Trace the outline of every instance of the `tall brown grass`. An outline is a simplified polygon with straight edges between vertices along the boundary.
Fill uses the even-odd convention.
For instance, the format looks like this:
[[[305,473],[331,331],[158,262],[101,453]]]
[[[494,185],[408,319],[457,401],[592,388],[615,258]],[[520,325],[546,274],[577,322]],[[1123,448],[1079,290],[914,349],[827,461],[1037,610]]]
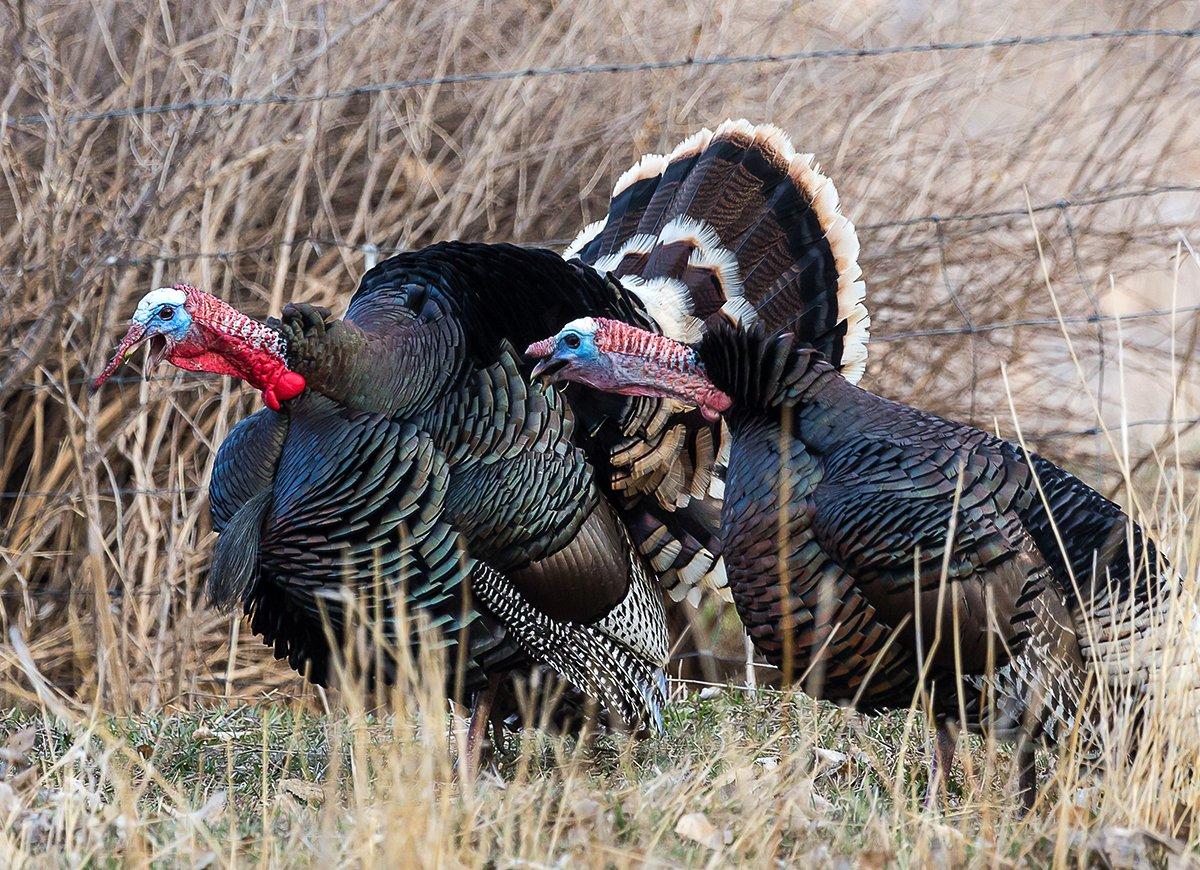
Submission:
[[[137,296],[150,287],[187,279],[263,316],[292,298],[343,306],[370,256],[360,246],[411,248],[447,237],[537,243],[565,239],[601,213],[611,181],[633,159],[731,115],[775,122],[818,156],[860,231],[875,337],[865,385],[878,392],[1013,435],[1009,393],[1028,442],[1146,517],[1182,565],[1193,564],[1197,424],[1197,400],[1194,367],[1200,285],[1192,258],[1200,194],[1183,190],[1117,199],[1112,196],[1196,182],[1200,39],[1151,38],[1026,47],[438,84],[314,102],[186,110],[112,120],[70,121],[77,113],[232,97],[321,93],[364,84],[473,71],[1123,28],[1196,26],[1189,3],[1117,4],[847,4],[554,2],[256,3],[11,2],[0,13],[0,63],[10,74],[0,102],[0,629],[20,643],[0,647],[2,702],[54,709],[87,730],[96,710],[136,714],[247,697],[319,711],[319,700],[233,619],[207,610],[199,593],[212,541],[204,492],[216,445],[257,400],[229,382],[167,372],[88,395],[85,378],[102,364]],[[359,857],[377,830],[388,844],[446,836],[448,863],[514,854],[553,857],[562,841],[521,814],[579,784],[573,765],[496,797],[428,792],[428,806],[397,784],[441,782],[440,744],[411,758],[403,740],[386,768],[396,786],[354,813],[336,857]],[[678,792],[631,775],[614,792],[664,789],[671,807],[743,794],[702,775],[755,742],[732,724],[719,727],[698,757],[671,756]],[[1113,774],[1105,818],[1142,823],[1166,773],[1157,768]],[[782,753],[794,759],[752,779],[757,803],[794,799],[810,737]],[[690,618],[705,647],[740,655],[736,621]],[[595,863],[632,861],[673,837],[671,819],[636,851],[601,852]],[[728,855],[767,860],[778,841],[746,834]],[[861,813],[863,842],[883,844],[890,817],[872,808]],[[377,827],[390,811],[419,813],[420,824]],[[856,741],[865,725],[838,722],[826,737]],[[353,714],[338,725],[352,743],[366,739]],[[1140,311],[1175,308],[1181,313],[1129,318]],[[476,823],[504,833],[475,840]]]

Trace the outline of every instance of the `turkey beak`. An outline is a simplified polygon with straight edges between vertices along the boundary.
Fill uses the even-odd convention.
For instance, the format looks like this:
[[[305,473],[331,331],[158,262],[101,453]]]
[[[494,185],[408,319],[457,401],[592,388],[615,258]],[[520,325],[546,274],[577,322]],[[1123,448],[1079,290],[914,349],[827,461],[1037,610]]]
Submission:
[[[534,378],[542,377],[552,381],[555,375],[564,368],[567,364],[566,360],[549,357],[539,361],[532,371],[531,377]]]
[[[147,379],[151,371],[155,369],[166,357],[170,349],[171,345],[166,336],[160,334],[156,334],[150,337],[150,350],[145,372]]]
[[[130,326],[126,334],[120,343],[115,354],[104,370],[93,380],[91,386],[93,391],[99,389],[102,384],[111,377],[114,373],[147,337],[146,327],[140,323],[134,322]],[[162,354],[165,354],[165,346]],[[162,343],[165,345],[165,338]]]
[[[542,377],[550,378],[568,364],[566,360],[558,358],[554,355],[555,345],[553,336],[530,345],[525,352],[525,356],[538,360],[531,373],[531,379]]]

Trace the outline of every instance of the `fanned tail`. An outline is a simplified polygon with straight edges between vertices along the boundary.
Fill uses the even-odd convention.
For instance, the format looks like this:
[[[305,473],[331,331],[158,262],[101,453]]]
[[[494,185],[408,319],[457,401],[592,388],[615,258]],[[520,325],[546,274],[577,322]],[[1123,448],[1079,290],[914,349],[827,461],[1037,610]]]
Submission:
[[[693,344],[717,318],[746,325],[757,324],[767,332],[791,331],[798,341],[819,351],[854,383],[865,369],[869,319],[864,303],[865,287],[857,261],[859,246],[852,222],[838,212],[838,192],[808,154],[797,153],[786,134],[776,127],[729,120],[713,131],[700,130],[666,155],[647,155],[622,175],[615,186],[607,218],[584,229],[564,254],[615,275],[640,298],[664,335]]]
[[[666,155],[645,155],[616,181],[606,217],[586,227],[563,254],[612,275],[638,299],[661,333],[684,343],[696,343],[718,323],[758,327],[766,333],[791,332],[797,345],[815,348],[855,383],[865,368],[869,325],[854,226],[838,211],[838,193],[809,155],[797,153],[786,135],[776,127],[732,120],[692,135]],[[611,485],[626,498],[624,514],[638,546],[674,598],[696,597],[699,586],[725,587],[723,566],[715,551],[717,512],[710,508],[723,495],[723,457],[728,453],[728,432],[705,422],[698,412],[666,399],[607,398],[603,409],[611,447]]]

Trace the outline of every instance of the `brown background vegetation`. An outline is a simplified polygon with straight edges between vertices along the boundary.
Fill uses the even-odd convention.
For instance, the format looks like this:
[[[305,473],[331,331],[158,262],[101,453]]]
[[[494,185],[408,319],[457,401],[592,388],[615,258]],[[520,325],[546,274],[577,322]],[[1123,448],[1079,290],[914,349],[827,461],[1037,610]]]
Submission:
[[[68,695],[121,709],[220,696],[303,691],[299,681],[229,617],[206,611],[199,594],[211,540],[204,490],[216,444],[259,400],[231,382],[162,370],[149,382],[130,376],[90,397],[85,382],[108,355],[137,297],[148,288],[187,279],[261,316],[293,298],[343,306],[372,253],[450,238],[560,244],[601,213],[613,179],[642,152],[665,149],[698,127],[736,116],[777,123],[823,164],[860,232],[875,337],[865,387],[1012,435],[1004,367],[1024,433],[1043,452],[1125,499],[1124,440],[1116,433],[1117,458],[1097,426],[1128,420],[1129,477],[1151,505],[1156,492],[1139,482],[1194,471],[1199,444],[1191,423],[1180,424],[1178,466],[1168,419],[1200,414],[1193,385],[1200,285],[1189,251],[1200,215],[1200,150],[1197,145],[1200,38],[1163,36],[723,64],[428,83],[314,101],[278,102],[272,95],[313,95],[361,86],[489,71],[902,45],[1113,29],[1197,27],[1195,6],[1184,2],[1024,4],[998,12],[991,3],[556,2],[230,3],[195,6],[139,2],[9,3],[0,19],[0,281],[0,629],[26,638],[32,663]],[[9,699],[28,688],[11,646],[0,640],[0,673]],[[242,102],[98,119],[79,115],[230,98]],[[1180,314],[1113,318],[1179,306]]]

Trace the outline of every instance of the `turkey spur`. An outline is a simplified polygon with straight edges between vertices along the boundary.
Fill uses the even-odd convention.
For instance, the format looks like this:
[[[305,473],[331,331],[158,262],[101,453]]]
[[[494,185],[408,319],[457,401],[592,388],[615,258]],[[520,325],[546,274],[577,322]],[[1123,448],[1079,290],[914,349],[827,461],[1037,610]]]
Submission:
[[[874,395],[855,386],[844,365],[845,334],[816,332],[800,318],[792,331],[767,330],[751,316],[714,322],[698,342],[681,343],[613,319],[584,316],[526,351],[539,362],[534,373],[618,394],[664,397],[696,407],[706,418],[723,418],[732,435],[719,533],[724,565],[738,613],[759,651],[814,695],[869,711],[909,706],[917,690],[928,692],[946,751],[945,729],[961,724],[1019,741],[1022,795],[1029,802],[1034,794],[1032,747],[1037,740],[1061,743],[1078,723],[1087,735],[1098,711],[1080,701],[1099,684],[1126,711],[1151,689],[1150,671],[1159,657],[1151,627],[1164,621],[1179,577],[1161,561],[1153,544],[1120,508],[1050,461],[984,432]],[[813,297],[831,310],[851,311],[863,298],[835,273],[813,284]],[[842,232],[825,234],[830,261],[850,262],[838,249],[857,251]],[[781,146],[776,156],[782,167],[809,159]]]

